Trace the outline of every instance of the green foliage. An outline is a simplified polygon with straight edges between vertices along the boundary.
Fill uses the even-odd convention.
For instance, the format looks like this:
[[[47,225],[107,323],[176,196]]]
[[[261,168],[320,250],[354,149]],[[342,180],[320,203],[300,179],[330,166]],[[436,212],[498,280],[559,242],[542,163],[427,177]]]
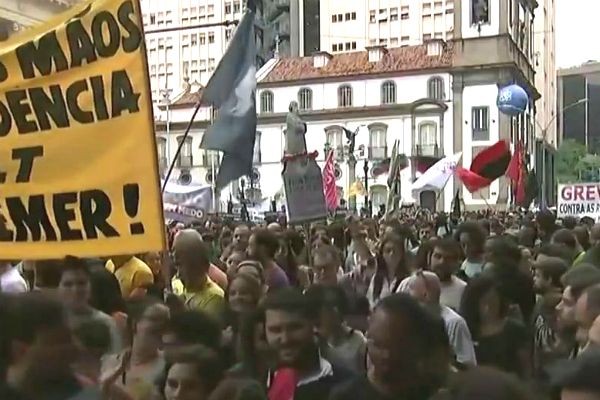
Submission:
[[[580,181],[581,174],[587,162],[587,160],[584,164],[583,160],[587,155],[598,158],[600,157],[587,154],[585,145],[579,143],[571,138],[563,141],[557,151],[556,164],[556,170],[557,178],[560,183],[571,183]]]

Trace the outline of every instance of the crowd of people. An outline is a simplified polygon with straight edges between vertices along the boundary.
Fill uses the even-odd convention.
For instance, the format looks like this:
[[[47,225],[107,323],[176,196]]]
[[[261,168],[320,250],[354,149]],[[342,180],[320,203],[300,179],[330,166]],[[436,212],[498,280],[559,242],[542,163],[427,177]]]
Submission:
[[[600,226],[587,219],[566,218],[558,222],[552,212],[544,210],[535,214],[478,212],[455,216],[421,213],[389,219],[349,218],[303,228],[287,227],[284,221],[259,224],[213,218],[201,224],[168,224],[169,251],[87,260],[69,256],[59,260],[0,262],[0,399],[5,400],[114,400],[469,400],[473,399],[514,400],[529,399],[600,400]]]

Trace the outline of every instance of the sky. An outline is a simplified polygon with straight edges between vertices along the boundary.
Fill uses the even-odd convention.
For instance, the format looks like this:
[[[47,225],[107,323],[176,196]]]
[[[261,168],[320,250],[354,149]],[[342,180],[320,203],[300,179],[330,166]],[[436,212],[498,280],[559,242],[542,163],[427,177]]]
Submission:
[[[597,42],[600,37],[600,0],[554,0],[556,8],[556,62],[558,68],[562,68],[579,65],[590,60],[595,60],[600,61],[600,44]]]

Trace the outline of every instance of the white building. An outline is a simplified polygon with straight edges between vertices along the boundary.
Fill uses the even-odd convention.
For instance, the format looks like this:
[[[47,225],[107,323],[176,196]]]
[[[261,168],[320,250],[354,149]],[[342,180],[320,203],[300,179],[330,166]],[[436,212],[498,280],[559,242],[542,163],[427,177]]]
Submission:
[[[24,28],[39,24],[47,20],[56,14],[68,9],[71,5],[75,4],[78,0],[2,0],[0,3],[0,41],[7,39],[10,35],[15,33]]]
[[[385,0],[366,0],[362,1],[320,1],[321,19],[321,50],[333,53],[356,50],[360,51],[367,46],[380,45],[391,47],[406,46],[420,44],[427,40],[436,39],[451,40],[454,36],[454,0],[403,0],[399,1]]]
[[[546,129],[546,142],[555,148],[558,146],[556,117],[557,107],[557,75],[555,51],[556,46],[555,43],[555,0],[539,0],[539,6],[536,10],[536,15],[534,29],[535,50],[536,86],[542,97],[536,105],[537,117],[536,131],[538,139],[543,139],[544,134],[543,130]]]

